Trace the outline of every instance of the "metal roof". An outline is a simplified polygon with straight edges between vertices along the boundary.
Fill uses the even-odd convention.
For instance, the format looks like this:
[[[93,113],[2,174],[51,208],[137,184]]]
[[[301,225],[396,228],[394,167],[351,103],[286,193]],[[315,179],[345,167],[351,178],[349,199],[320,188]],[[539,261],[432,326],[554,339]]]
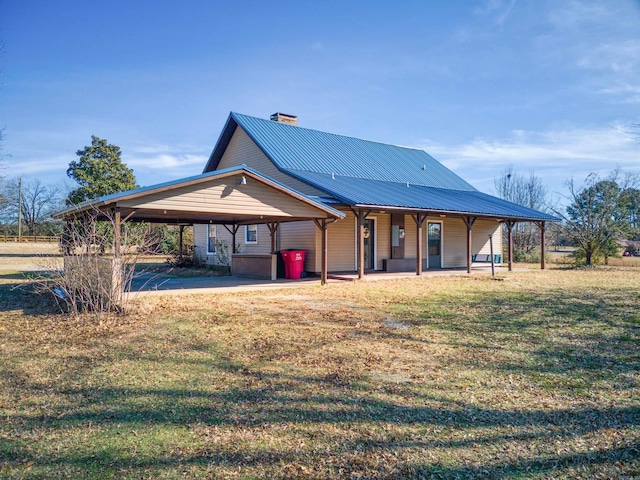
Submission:
[[[405,183],[373,180],[292,170],[290,173],[301,180],[329,193],[348,205],[406,209],[426,210],[443,213],[478,215],[502,218],[524,219],[546,221],[557,221],[557,217],[513,203],[478,191],[456,190]]]
[[[313,130],[231,112],[223,130],[205,168],[205,172],[215,170],[236,128],[240,126],[274,164],[279,170],[319,189],[346,205],[425,210],[436,212],[488,216],[502,219],[560,221],[557,217],[513,203],[481,192],[422,150],[365,140]],[[324,197],[315,197],[326,204],[336,204]]]
[[[472,186],[422,150],[392,145],[308,129],[268,120],[232,113],[232,117],[256,143],[278,168],[285,171],[290,170],[326,173],[351,177],[394,182],[409,182],[427,186],[465,190],[477,190]]]

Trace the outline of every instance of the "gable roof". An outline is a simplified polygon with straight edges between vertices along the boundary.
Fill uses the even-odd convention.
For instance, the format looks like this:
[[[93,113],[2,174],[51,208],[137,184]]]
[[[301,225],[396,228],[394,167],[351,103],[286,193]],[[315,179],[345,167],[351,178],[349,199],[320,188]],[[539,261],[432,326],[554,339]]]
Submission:
[[[324,132],[253,117],[232,112],[219,142],[228,142],[235,131],[235,125],[239,125],[281,171],[314,172],[385,181],[406,182],[434,187],[470,190],[476,189],[422,150],[392,145]],[[210,171],[216,168],[224,151],[217,152],[215,148],[213,153],[204,171]]]
[[[323,132],[231,112],[226,124],[204,170],[208,172],[216,169],[237,127],[240,126],[279,170],[321,190],[344,203],[353,206],[375,206],[482,215],[503,218],[558,221],[556,217],[482,193],[428,154],[422,150],[371,141]]]
[[[164,223],[178,219],[183,222],[198,223],[204,222],[209,223],[243,224],[264,223],[270,214],[274,221],[292,221],[315,218],[344,218],[345,214],[318,199],[303,194],[244,165],[232,167],[172,181],[99,197],[68,208],[55,214],[54,218],[63,218],[87,211],[97,213],[102,210],[120,206],[124,207],[132,220],[157,221]],[[290,212],[294,213],[267,211],[231,212],[227,202],[233,192],[226,188],[217,195],[213,191],[209,195],[200,193],[193,197],[190,202],[170,202],[175,195],[196,190],[204,191],[206,187],[224,180],[228,181],[234,177],[243,180],[242,184],[233,182],[243,191],[243,206],[251,194],[246,179],[253,179],[250,183],[260,184],[288,199],[286,205]],[[219,202],[220,199],[226,199],[227,204]],[[158,205],[157,199],[161,201],[163,205]]]

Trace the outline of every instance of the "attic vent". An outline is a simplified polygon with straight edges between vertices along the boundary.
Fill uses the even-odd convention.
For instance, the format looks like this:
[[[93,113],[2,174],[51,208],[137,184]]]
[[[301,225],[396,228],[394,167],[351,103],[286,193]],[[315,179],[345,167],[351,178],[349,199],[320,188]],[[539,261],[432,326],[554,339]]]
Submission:
[[[270,120],[281,123],[297,126],[298,124],[298,117],[294,115],[287,114],[279,112],[276,112],[270,116]]]

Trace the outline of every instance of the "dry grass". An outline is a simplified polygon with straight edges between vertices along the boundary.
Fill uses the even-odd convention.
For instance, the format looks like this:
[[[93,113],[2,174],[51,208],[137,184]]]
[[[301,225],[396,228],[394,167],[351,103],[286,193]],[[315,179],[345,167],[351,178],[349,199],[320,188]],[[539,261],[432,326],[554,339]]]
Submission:
[[[47,313],[47,305],[27,294],[7,291],[18,280],[5,277],[0,286],[0,413],[0,478],[637,478],[640,474],[640,270],[519,271],[494,282],[488,276],[448,277],[337,284],[286,291],[140,299],[136,315],[123,319],[67,319]]]

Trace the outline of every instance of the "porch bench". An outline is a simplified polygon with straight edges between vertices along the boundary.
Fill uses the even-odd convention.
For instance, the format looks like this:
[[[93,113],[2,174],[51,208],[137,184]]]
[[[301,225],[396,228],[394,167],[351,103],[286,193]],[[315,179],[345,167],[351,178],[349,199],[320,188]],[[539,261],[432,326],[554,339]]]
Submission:
[[[489,254],[473,254],[472,257],[472,263],[491,263],[491,255]],[[502,255],[500,254],[494,254],[494,259],[493,263],[496,264],[501,264],[502,262]]]

